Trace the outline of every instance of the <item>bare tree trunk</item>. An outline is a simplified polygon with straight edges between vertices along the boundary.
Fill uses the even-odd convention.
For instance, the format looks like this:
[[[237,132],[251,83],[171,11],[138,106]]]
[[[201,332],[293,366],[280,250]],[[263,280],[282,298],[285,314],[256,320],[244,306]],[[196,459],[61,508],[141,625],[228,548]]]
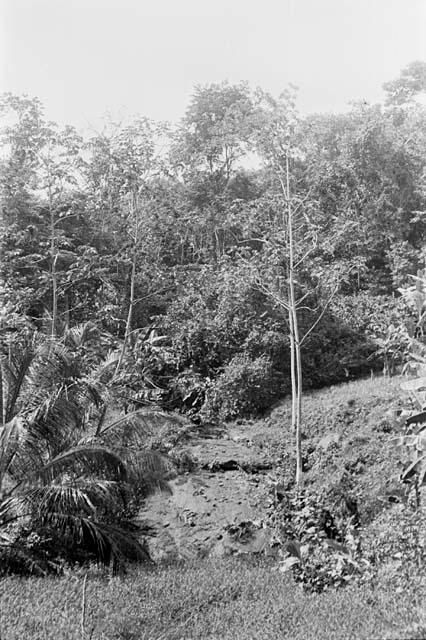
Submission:
[[[134,238],[132,262],[132,266],[130,280],[130,293],[128,313],[126,322],[125,333],[119,359],[114,375],[116,376],[121,368],[131,331],[132,320],[135,297],[136,262],[136,255],[138,239],[139,226],[136,197],[132,194],[132,207],[135,218]]]
[[[291,426],[292,432],[296,433],[296,423],[297,401],[297,377],[296,366],[295,345],[294,334],[293,315],[291,309],[289,309],[289,316],[290,338],[290,361],[291,383],[292,406],[291,419]]]
[[[0,414],[1,424],[4,425],[6,421],[6,414],[5,416],[6,408],[6,403],[4,383],[3,376],[3,365],[1,361],[0,362]]]
[[[52,292],[52,309],[51,332],[52,339],[56,336],[57,310],[58,305],[57,300],[57,273],[56,269],[57,261],[57,254],[55,238],[55,224],[51,189],[50,178],[49,181],[48,193],[49,201],[50,229],[51,236],[50,240],[51,250],[51,270]]]
[[[296,410],[296,484],[299,485],[302,480],[303,468],[301,439],[302,419],[302,371],[301,348],[299,339],[297,322],[296,321],[295,336],[296,366],[297,374],[297,387]]]
[[[134,301],[135,282],[136,268],[136,250],[134,250],[132,262],[131,278],[130,283],[130,295],[128,313],[126,322],[125,333],[122,346],[118,363],[115,371],[115,375],[117,375],[122,365],[128,342],[131,329]]]
[[[70,305],[69,296],[67,292],[65,295],[65,310],[64,314],[65,322],[65,326],[66,330],[68,330],[70,326]]]
[[[286,157],[286,189],[288,225],[289,267],[289,307],[291,342],[292,388],[292,425],[295,432],[296,472],[296,485],[301,483],[303,470],[302,463],[301,440],[302,389],[302,373],[301,350],[297,312],[297,302],[295,294],[294,283],[295,270],[294,263],[293,213],[291,204],[289,158],[287,152]]]

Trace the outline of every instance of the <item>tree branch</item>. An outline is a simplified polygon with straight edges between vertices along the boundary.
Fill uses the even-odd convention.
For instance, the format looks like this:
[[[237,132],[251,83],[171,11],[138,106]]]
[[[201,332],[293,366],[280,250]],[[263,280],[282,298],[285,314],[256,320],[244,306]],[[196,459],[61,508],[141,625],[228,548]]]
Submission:
[[[319,323],[324,315],[332,299],[337,292],[338,288],[337,286],[333,291],[331,295],[324,306],[322,311],[318,318],[307,332],[302,338],[300,342],[301,346],[303,344],[306,339]]]

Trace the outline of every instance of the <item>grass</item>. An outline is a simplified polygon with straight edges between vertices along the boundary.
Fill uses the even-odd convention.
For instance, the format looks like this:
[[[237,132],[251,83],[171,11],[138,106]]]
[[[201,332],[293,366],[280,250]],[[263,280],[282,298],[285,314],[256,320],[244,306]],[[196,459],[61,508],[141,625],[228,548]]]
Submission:
[[[396,424],[391,412],[409,405],[407,395],[399,389],[400,380],[376,377],[342,384],[305,394],[303,401],[302,434],[302,451],[305,471],[304,478],[305,486],[318,490],[323,489],[328,493],[344,491],[358,498],[362,523],[366,524],[379,514],[387,504],[388,498],[402,490],[399,476],[401,469],[398,463],[398,454],[392,444],[392,437],[400,432],[401,427]],[[292,483],[294,476],[294,438],[289,427],[291,420],[291,402],[286,400],[273,409],[263,420],[249,421],[239,429],[245,428],[249,437],[264,450],[270,450],[272,456],[280,451],[283,461],[283,484]],[[323,446],[323,440],[328,436],[338,436],[338,440],[329,447]]]
[[[236,640],[288,638],[292,640],[407,639],[426,637],[426,613],[423,605],[426,594],[426,584],[416,577],[404,588],[392,589],[385,582],[375,587],[365,585],[317,595],[303,593],[288,577],[274,570],[270,563],[249,562],[236,558],[204,560],[194,564],[135,571],[124,578],[109,578],[91,573],[87,581],[84,636],[81,629],[83,574],[71,574],[62,578],[4,579],[0,581],[0,620],[1,638],[5,640],[81,640],[86,637],[95,640]]]

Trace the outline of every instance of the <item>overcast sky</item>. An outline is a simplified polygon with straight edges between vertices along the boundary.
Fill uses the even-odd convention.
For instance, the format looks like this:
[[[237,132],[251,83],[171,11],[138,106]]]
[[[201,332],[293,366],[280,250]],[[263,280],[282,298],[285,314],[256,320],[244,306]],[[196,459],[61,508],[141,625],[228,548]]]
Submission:
[[[401,69],[414,60],[426,60],[426,0],[242,0],[0,0],[1,38],[0,90],[40,97],[50,119],[82,126],[90,122],[96,125],[108,109],[115,115],[139,113],[157,119],[178,120],[183,114],[195,84],[243,80],[277,94],[290,82],[299,86],[299,109],[303,112],[344,110],[349,101],[364,99],[373,102],[382,99],[381,84],[398,76]]]

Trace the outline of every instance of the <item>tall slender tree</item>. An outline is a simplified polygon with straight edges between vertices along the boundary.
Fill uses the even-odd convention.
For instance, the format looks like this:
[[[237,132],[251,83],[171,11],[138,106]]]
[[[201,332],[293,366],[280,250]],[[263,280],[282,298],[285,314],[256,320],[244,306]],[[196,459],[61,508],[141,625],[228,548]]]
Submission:
[[[259,117],[259,151],[271,176],[272,181],[276,182],[278,190],[278,205],[281,209],[280,224],[273,232],[264,238],[267,269],[259,274],[257,283],[264,293],[273,299],[275,303],[286,311],[288,320],[290,351],[290,367],[292,402],[291,426],[295,436],[296,484],[301,485],[303,472],[302,449],[302,419],[303,373],[302,346],[323,317],[330,299],[313,309],[307,306],[307,300],[317,298],[318,287],[312,287],[312,282],[303,281],[302,270],[306,268],[308,260],[317,249],[318,243],[317,234],[312,215],[315,211],[316,203],[310,196],[310,192],[299,194],[292,191],[292,183],[296,183],[292,175],[292,163],[296,167],[300,153],[295,144],[296,138],[297,117],[294,91],[290,90],[282,94],[277,101],[268,94],[259,93],[260,102]],[[300,327],[300,313],[308,311],[312,316],[302,335]]]

